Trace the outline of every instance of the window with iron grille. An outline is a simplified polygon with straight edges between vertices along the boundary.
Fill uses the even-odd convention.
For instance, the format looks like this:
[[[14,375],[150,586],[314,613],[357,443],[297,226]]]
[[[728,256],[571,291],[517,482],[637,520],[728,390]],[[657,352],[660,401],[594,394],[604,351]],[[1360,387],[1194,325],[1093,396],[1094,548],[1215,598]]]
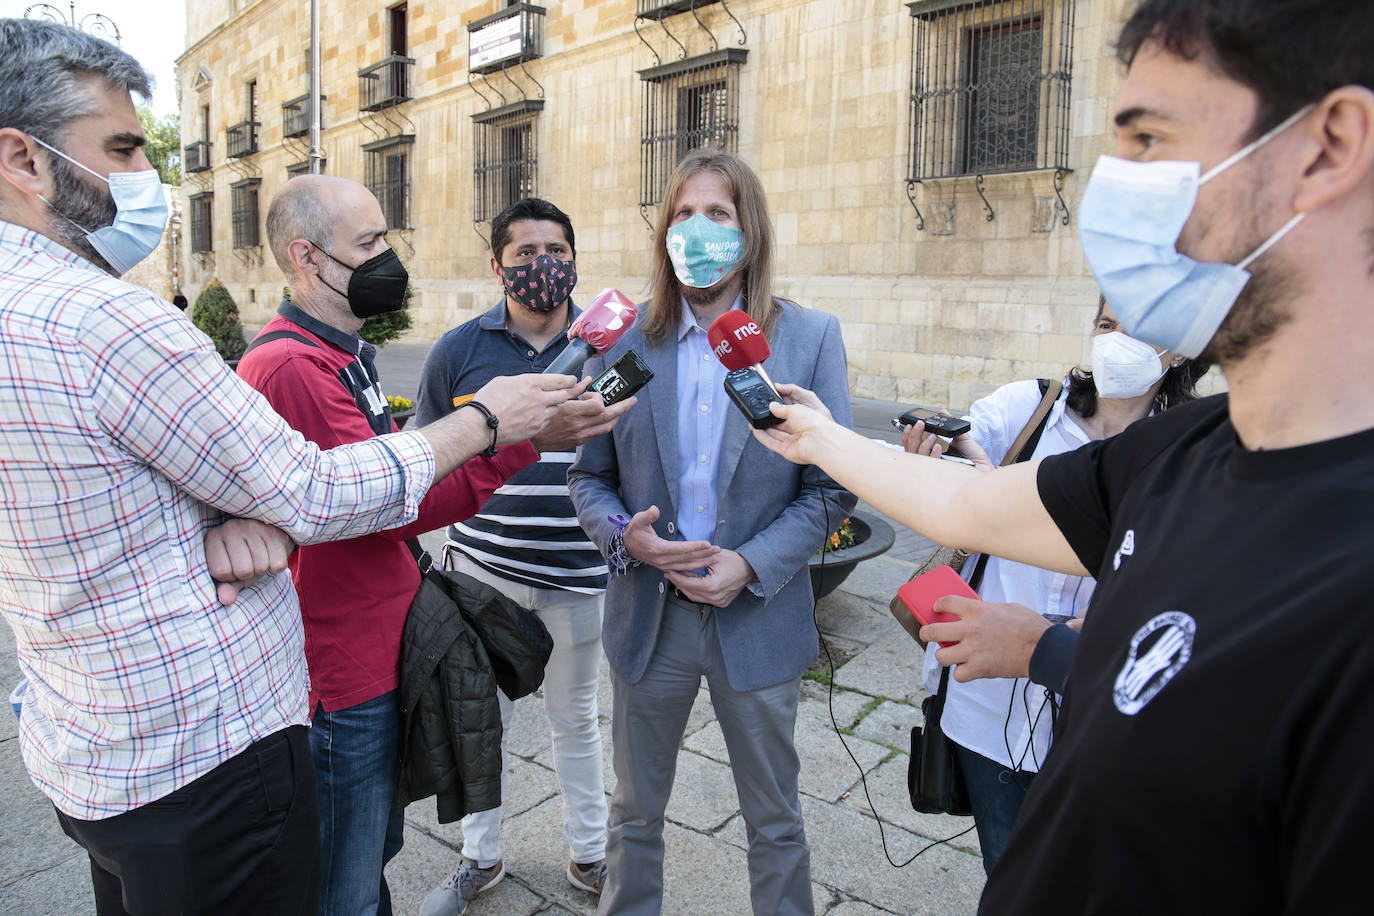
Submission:
[[[233,245],[235,249],[253,248],[260,247],[259,192],[261,179],[253,178],[237,182],[231,185],[231,206]]]
[[[474,115],[474,215],[474,221],[490,220],[515,201],[536,195],[537,183],[537,117],[544,101],[527,99]]]
[[[365,184],[378,200],[387,222],[387,229],[412,229],[410,201],[411,156],[414,137],[410,135],[401,135],[366,144],[363,149],[366,156],[365,169]]]
[[[306,137],[309,133],[311,125],[311,115],[308,92],[298,97],[282,103],[283,137],[288,139]],[[326,95],[320,94],[318,102],[322,115],[321,120],[323,129],[323,112]]]
[[[740,74],[748,52],[742,48],[727,48],[640,71],[644,92],[641,120],[641,207],[659,203],[671,172],[686,153],[695,148],[712,147],[734,152],[738,149]]]
[[[207,253],[213,251],[213,193],[193,195],[190,199],[191,253]]]
[[[913,21],[908,136],[908,181],[1045,169],[1067,169],[1068,160],[1073,24],[1072,0],[921,0],[907,4]]]
[[[305,174],[310,174],[310,159],[305,159],[287,165],[286,170],[288,179]],[[320,159],[320,173],[323,174],[327,171],[327,159]]]

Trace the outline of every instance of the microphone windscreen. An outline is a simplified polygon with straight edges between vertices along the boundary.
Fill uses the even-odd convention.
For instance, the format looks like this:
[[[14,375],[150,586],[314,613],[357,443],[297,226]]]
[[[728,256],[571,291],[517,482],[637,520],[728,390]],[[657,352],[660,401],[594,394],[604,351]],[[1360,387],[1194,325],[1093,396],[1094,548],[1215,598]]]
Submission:
[[[727,370],[733,371],[762,363],[770,356],[771,351],[768,343],[757,323],[741,310],[733,309],[726,312],[714,321],[708,330],[708,339],[717,358]]]
[[[580,338],[592,347],[599,355],[614,346],[633,324],[637,316],[637,309],[634,303],[617,289],[609,288],[600,292],[567,331],[570,340]]]

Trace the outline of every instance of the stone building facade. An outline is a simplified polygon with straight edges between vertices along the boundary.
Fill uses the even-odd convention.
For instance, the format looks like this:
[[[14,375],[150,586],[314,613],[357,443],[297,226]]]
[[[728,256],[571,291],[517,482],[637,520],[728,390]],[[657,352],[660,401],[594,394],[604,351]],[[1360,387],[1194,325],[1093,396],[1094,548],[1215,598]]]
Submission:
[[[395,230],[391,240],[414,277],[411,342],[427,342],[492,305],[500,292],[488,268],[485,221],[509,198],[535,192],[568,211],[576,228],[581,296],[615,285],[633,296],[646,293],[649,229],[668,168],[691,145],[718,144],[736,150],[757,170],[770,197],[779,293],[841,318],[854,395],[960,408],[1008,379],[1058,375],[1082,360],[1097,293],[1079,249],[1074,212],[1097,155],[1111,151],[1110,106],[1123,77],[1111,44],[1132,0],[569,0],[559,3],[320,0],[325,171],[373,186]],[[187,0],[187,49],[177,62],[184,144],[184,287],[191,298],[213,276],[230,289],[249,328],[268,321],[284,283],[265,247],[264,217],[270,196],[307,158],[309,3],[284,0]]]

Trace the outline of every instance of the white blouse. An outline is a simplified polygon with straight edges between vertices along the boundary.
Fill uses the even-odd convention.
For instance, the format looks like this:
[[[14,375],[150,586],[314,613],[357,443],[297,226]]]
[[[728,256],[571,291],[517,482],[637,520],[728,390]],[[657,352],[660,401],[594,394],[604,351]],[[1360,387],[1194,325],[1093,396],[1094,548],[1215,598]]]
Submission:
[[[1051,711],[1046,689],[1025,679],[980,679],[964,684],[950,678],[942,722],[943,730],[951,739],[979,754],[1014,769],[1037,772],[1045,760],[1051,741]],[[1085,612],[1096,584],[1093,578],[1068,575],[990,556],[978,591],[983,601],[1022,604],[1044,614],[1079,616]],[[971,436],[981,445],[995,465],[999,464],[1041,400],[1039,385],[1034,379],[1007,384],[971,405]],[[1040,458],[1073,450],[1091,440],[1066,411],[1067,384],[1049,413],[1046,427],[1030,458]],[[933,651],[925,652],[924,682],[931,694],[937,691],[941,671]],[[964,565],[963,575],[968,580],[976,566],[976,555]]]

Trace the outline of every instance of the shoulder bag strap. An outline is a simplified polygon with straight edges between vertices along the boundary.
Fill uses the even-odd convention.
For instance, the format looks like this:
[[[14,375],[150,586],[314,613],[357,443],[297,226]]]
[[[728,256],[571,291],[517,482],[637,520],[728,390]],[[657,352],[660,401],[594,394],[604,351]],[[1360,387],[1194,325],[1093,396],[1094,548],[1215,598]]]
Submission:
[[[1016,438],[1000,465],[1004,467],[1028,459],[1033,452],[1047,423],[1049,413],[1062,389],[1062,385],[1056,385],[1053,380],[1038,379],[1042,395],[1041,400]],[[979,554],[973,572],[968,581],[971,588],[976,592],[980,584],[988,559],[988,554]]]
[[[1014,441],[1001,463],[1004,467],[1018,462],[1030,456],[1038,442],[1047,421],[1049,412],[1062,390],[1062,385],[1056,385],[1050,380],[1040,379],[1042,398],[1025,425]]]
[[[258,335],[244,351],[244,355],[256,348],[267,343],[280,339],[292,339],[314,348],[320,348],[317,344],[300,334],[290,330],[283,329]]]

